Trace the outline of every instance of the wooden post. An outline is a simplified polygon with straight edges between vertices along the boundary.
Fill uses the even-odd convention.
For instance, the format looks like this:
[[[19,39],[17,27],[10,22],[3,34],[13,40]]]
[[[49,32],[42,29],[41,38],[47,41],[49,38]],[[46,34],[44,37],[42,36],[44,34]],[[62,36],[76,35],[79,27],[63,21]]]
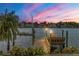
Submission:
[[[34,45],[35,33],[34,26],[33,19],[33,15],[32,18],[32,45]]]
[[[68,29],[66,32],[66,47],[68,47]]]
[[[35,34],[35,30],[33,28],[32,30],[32,45],[34,45]]]
[[[62,30],[62,37],[64,37],[64,30]]]
[[[64,30],[62,30],[62,39],[66,39],[64,37]],[[65,46],[64,42],[61,46],[61,51]]]

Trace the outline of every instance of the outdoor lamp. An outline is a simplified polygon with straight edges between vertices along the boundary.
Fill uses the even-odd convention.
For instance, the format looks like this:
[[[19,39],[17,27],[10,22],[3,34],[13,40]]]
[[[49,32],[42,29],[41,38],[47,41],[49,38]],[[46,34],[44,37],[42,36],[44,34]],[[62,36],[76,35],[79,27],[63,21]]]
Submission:
[[[54,32],[51,30],[48,32],[51,34]]]
[[[50,38],[50,43],[51,41],[53,31],[51,29],[49,32]]]
[[[51,29],[50,32],[49,30],[50,38],[52,37],[53,31]]]
[[[48,28],[45,28],[46,33],[48,30]]]
[[[50,29],[46,28],[45,28],[46,38],[47,36],[47,31]]]

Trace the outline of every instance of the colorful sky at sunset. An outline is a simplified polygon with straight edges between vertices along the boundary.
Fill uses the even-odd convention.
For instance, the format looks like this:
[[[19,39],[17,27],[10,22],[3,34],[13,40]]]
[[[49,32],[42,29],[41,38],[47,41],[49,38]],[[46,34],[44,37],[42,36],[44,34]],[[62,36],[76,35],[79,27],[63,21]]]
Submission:
[[[7,4],[3,3],[5,4],[0,4],[0,13],[4,12],[4,11],[7,7],[8,11],[15,10],[16,14],[20,17],[20,21],[31,21],[31,15],[33,15],[33,18],[35,22],[38,21],[36,22],[41,22],[45,21],[50,22],[56,22],[63,21],[63,22],[67,21],[65,22],[70,21],[75,22],[79,22],[79,4],[77,3],[24,3],[26,4],[22,3],[24,4],[20,3],[16,3],[18,4],[12,3],[5,3]]]

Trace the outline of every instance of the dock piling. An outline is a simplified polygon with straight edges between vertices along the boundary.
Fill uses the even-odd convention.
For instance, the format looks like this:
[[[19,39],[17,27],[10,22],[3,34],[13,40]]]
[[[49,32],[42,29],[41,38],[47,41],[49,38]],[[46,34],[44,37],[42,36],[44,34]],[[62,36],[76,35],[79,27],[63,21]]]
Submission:
[[[68,29],[66,32],[66,47],[68,47]]]

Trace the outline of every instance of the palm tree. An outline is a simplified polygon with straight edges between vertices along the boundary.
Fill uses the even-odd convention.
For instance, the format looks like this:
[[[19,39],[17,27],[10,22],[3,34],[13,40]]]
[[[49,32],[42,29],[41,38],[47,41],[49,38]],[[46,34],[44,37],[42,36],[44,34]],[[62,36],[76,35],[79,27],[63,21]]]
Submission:
[[[6,9],[5,13],[0,15],[0,39],[8,41],[7,42],[7,51],[9,51],[10,47],[10,40],[13,40],[13,47],[15,43],[14,43],[16,36],[17,31],[18,32],[17,26],[18,28],[18,17],[16,16],[14,11],[10,12],[6,11],[8,10]]]

